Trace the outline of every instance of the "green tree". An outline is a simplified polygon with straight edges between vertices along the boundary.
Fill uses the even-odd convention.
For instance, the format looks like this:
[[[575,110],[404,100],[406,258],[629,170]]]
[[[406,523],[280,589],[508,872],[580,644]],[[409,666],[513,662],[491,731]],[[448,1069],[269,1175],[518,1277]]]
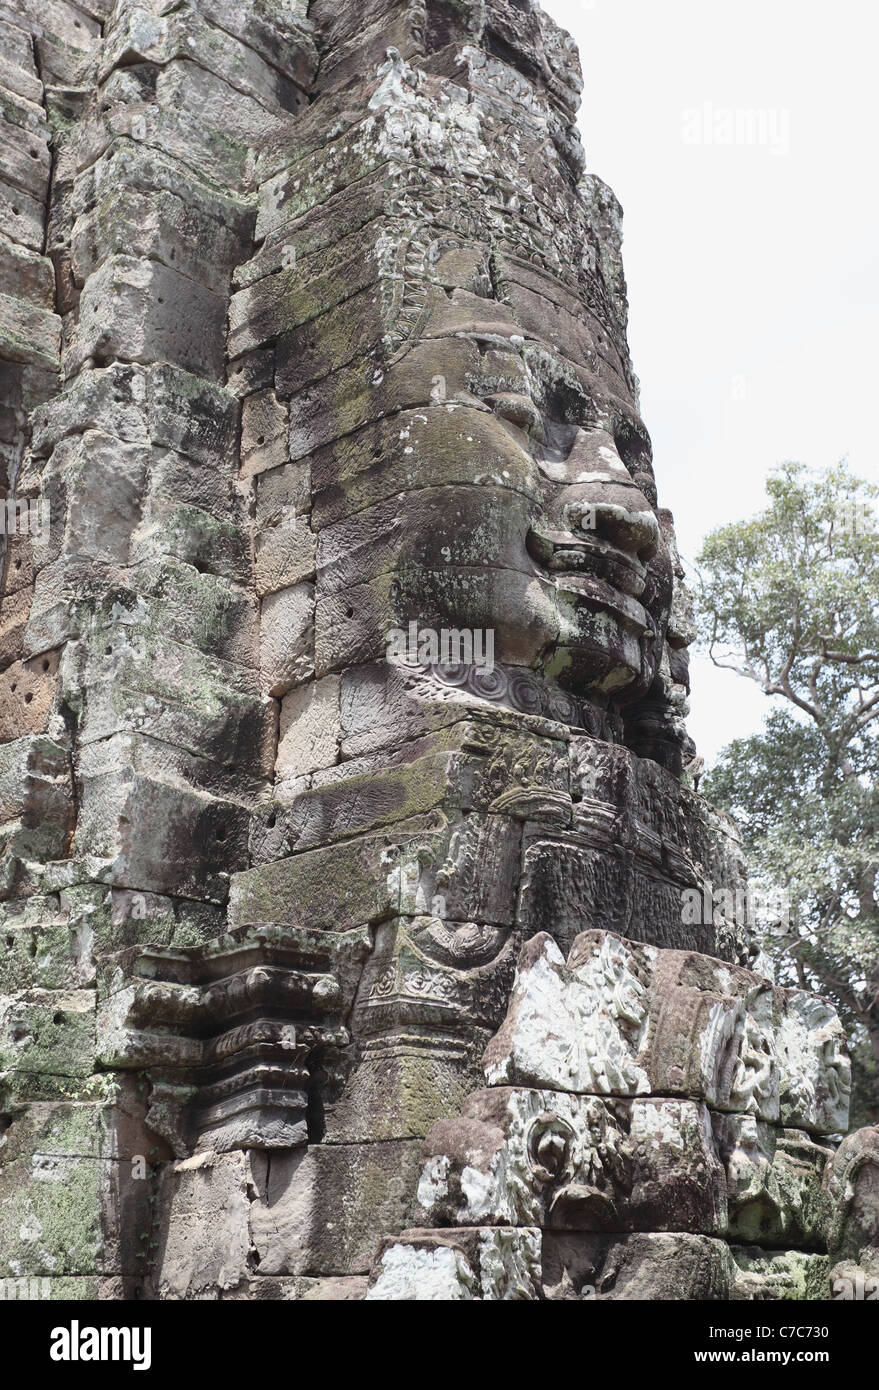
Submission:
[[[728,524],[708,534],[698,558],[697,610],[700,636],[714,663],[756,683],[773,702],[762,733],[728,744],[701,786],[707,796],[732,814],[740,824],[756,881],[768,891],[788,894],[792,913],[764,937],[764,946],[776,959],[780,981],[820,991],[833,999],[852,1037],[855,1067],[854,1123],[879,1121],[879,726],[879,523],[871,505],[879,489],[853,476],[845,462],[817,474],[798,463],[785,463],[767,479],[768,507],[753,519]]]

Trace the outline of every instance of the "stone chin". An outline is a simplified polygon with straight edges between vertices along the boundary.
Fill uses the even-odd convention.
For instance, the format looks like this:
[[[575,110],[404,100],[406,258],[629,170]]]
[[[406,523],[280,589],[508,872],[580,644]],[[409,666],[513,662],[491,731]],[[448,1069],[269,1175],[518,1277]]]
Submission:
[[[583,574],[558,577],[555,581],[561,636],[541,666],[545,674],[575,695],[626,705],[645,696],[659,669],[668,618],[668,604],[645,606],[643,598],[637,599],[599,578]]]
[[[411,622],[442,628],[492,632],[495,664],[507,667],[523,666],[558,684],[570,694],[605,706],[610,701],[622,706],[643,698],[653,684],[661,661],[670,609],[673,577],[668,554],[664,546],[641,572],[638,598],[607,578],[582,567],[575,572],[554,572],[536,563],[529,554],[536,529],[528,530],[517,569],[495,556],[479,567],[451,564],[443,570],[417,563],[419,540],[414,537],[395,578],[394,609],[401,629]]]

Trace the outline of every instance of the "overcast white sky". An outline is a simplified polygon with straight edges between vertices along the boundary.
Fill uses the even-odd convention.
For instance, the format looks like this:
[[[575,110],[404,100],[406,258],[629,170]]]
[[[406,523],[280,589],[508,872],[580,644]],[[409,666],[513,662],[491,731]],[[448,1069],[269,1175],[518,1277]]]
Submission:
[[[869,0],[626,0],[543,0],[543,6],[578,41],[586,82],[580,122],[589,169],[609,182],[625,209],[624,257],[630,297],[630,345],[641,382],[643,415],[653,438],[661,502],[674,511],[682,553],[691,562],[707,529],[761,509],[764,477],[776,462],[793,457],[821,467],[847,454],[858,472],[879,481],[876,429],[876,321],[879,302],[879,239],[877,235],[877,18]],[[746,682],[696,659],[689,729],[709,762],[729,739],[758,729],[770,702]],[[764,111],[766,143],[694,144],[704,124],[685,126],[685,112],[706,112],[715,120],[726,110]]]

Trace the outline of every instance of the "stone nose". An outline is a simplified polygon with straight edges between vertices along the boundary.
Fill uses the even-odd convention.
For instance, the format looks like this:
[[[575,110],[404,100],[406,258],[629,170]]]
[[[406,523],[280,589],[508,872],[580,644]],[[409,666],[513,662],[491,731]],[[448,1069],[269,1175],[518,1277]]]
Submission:
[[[565,504],[563,510],[563,518],[566,529],[576,536],[581,534],[588,535],[596,531],[597,511],[593,504],[582,500],[576,500]]]
[[[636,556],[641,562],[648,562],[659,548],[661,535],[658,521],[647,500],[634,483],[614,481],[610,483],[587,483],[575,485],[565,490],[561,508],[565,527],[573,536],[586,538],[595,537],[628,554]]]
[[[650,560],[661,546],[661,533],[656,513],[621,458],[613,437],[608,431],[579,429],[564,466],[564,485],[557,494],[553,509],[558,520],[575,536],[581,538],[596,538],[644,563]]]

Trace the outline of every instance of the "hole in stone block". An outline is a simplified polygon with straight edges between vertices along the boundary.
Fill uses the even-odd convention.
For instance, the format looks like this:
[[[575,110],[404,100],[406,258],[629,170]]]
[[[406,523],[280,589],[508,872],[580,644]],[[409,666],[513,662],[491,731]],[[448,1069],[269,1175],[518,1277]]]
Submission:
[[[309,1088],[306,1116],[306,1123],[309,1143],[322,1143],[326,1130],[326,1121],[323,1100],[318,1086],[313,1086]]]

